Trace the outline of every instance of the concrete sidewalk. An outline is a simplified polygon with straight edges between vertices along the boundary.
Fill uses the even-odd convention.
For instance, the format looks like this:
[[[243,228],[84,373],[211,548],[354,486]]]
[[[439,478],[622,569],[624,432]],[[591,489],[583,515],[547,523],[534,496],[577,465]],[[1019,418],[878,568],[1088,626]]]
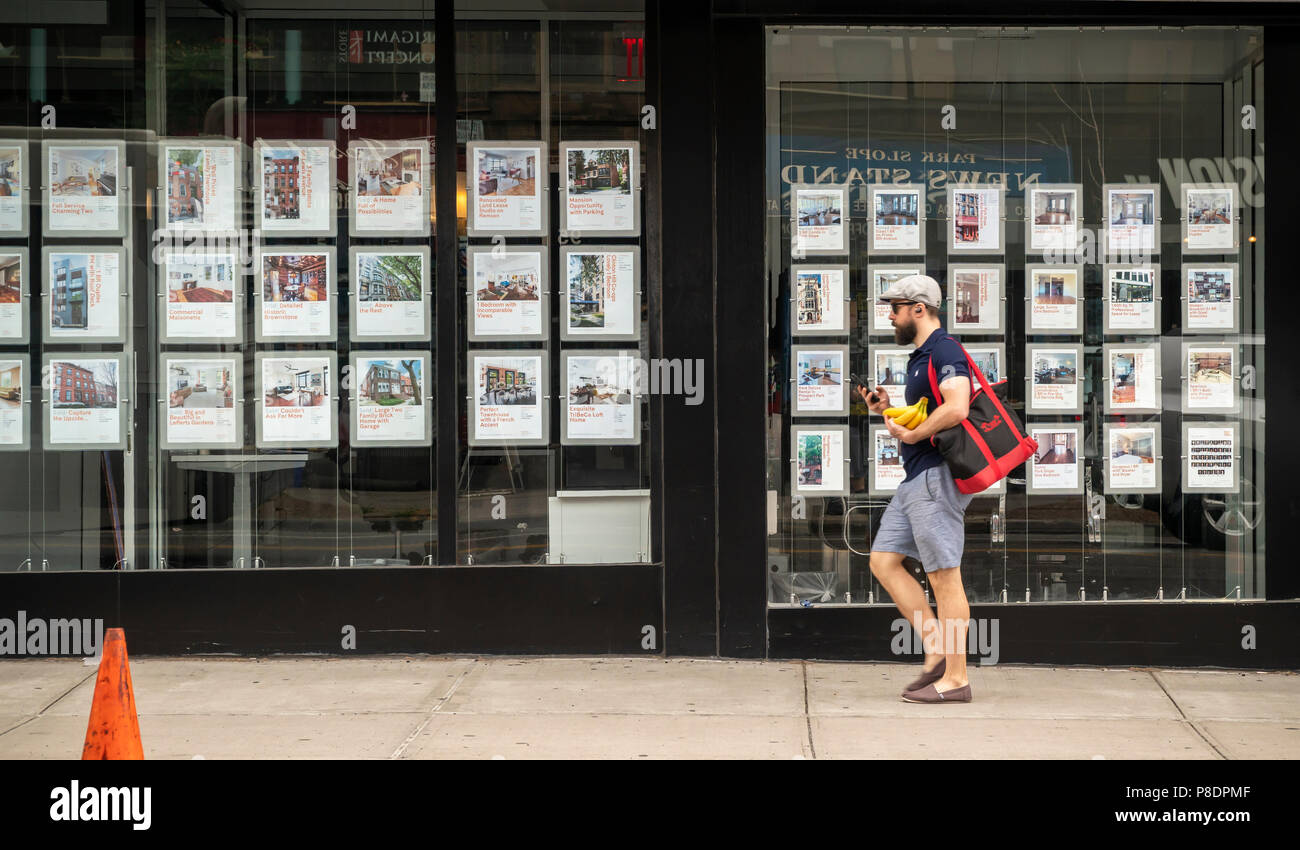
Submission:
[[[996,666],[969,668],[975,702],[944,706],[907,705],[897,697],[920,665],[643,658],[365,656],[361,657],[133,658],[130,665],[147,758],[731,758],[1072,758],[1209,759],[1300,758],[1300,676],[1294,673]],[[0,759],[79,758],[86,730],[96,668],[80,659],[0,660]]]

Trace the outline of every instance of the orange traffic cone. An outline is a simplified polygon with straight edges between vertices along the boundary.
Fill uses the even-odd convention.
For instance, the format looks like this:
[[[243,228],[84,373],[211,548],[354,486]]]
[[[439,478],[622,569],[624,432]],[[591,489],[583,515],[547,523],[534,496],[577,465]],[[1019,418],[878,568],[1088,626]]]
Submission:
[[[82,758],[84,760],[142,760],[144,756],[135,706],[124,632],[120,627],[107,630],[101,663],[98,671]]]

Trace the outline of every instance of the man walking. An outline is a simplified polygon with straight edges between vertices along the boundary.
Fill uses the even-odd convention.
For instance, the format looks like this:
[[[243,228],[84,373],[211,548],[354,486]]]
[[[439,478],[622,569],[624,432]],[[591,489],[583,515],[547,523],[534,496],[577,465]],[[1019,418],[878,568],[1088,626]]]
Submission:
[[[970,702],[972,696],[966,673],[966,631],[970,613],[959,570],[964,546],[964,513],[973,497],[960,492],[940,451],[929,442],[933,435],[962,422],[968,414],[971,391],[970,373],[963,348],[940,326],[941,291],[936,281],[926,275],[913,275],[895,282],[878,300],[891,305],[891,319],[897,344],[917,346],[909,358],[905,380],[905,401],[896,401],[898,407],[928,398],[929,417],[911,431],[886,417],[888,432],[899,440],[905,477],[885,511],[871,548],[870,569],[911,625],[923,638],[925,657],[923,673],[902,692],[903,701],[919,703]],[[939,615],[936,621],[921,587],[904,566],[904,557],[919,559],[934,591]],[[877,414],[893,406],[886,390],[878,385],[872,394],[860,385],[857,389],[870,410]],[[935,398],[927,373],[933,365],[941,398]]]

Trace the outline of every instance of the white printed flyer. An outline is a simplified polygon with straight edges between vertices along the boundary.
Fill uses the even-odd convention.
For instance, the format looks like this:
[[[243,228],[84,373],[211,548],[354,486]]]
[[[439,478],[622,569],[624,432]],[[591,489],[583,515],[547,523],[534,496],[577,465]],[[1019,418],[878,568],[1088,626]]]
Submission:
[[[637,401],[634,391],[635,353],[610,351],[568,352],[565,358],[565,382],[564,438],[568,442],[632,442],[639,439]]]
[[[1031,346],[1029,350],[1029,361],[1031,365],[1031,393],[1028,406],[1031,412],[1048,411],[1077,411],[1081,406],[1079,378],[1079,349],[1070,347],[1059,348]]]
[[[632,188],[637,178],[636,145],[564,146],[566,161],[566,188],[564,208],[564,232],[623,232],[636,230],[636,195]]]
[[[352,440],[355,445],[376,444],[418,444],[427,442],[431,415],[425,372],[427,357],[421,354],[406,352],[354,354],[352,376],[353,396],[355,408]]]
[[[1036,491],[1049,490],[1074,490],[1080,486],[1080,471],[1078,451],[1078,429],[1072,428],[1046,426],[1030,428],[1030,436],[1039,445],[1031,463],[1029,487]]]
[[[1146,331],[1154,333],[1157,329],[1156,292],[1159,274],[1155,266],[1138,266],[1106,265],[1105,270],[1105,284],[1107,293],[1105,327],[1109,334],[1127,331]]]
[[[1077,249],[1079,237],[1080,188],[1071,184],[1039,184],[1026,187],[1026,208],[1029,224],[1026,244],[1026,252],[1044,252],[1051,251],[1072,253]]]
[[[563,338],[596,337],[634,337],[639,335],[640,324],[637,270],[635,248],[618,249],[567,250],[563,271],[566,276],[566,296],[561,326]]]
[[[1003,240],[1003,187],[948,186],[948,199],[950,216],[949,235],[949,251],[963,253],[1002,253],[1004,249]]]
[[[164,197],[167,229],[174,231],[230,232],[236,229],[237,194],[236,190],[235,149],[228,145],[212,145],[169,143],[164,145],[162,161]]]
[[[544,359],[541,354],[473,351],[470,356],[470,384],[472,395],[470,435],[472,441],[515,442],[544,442],[546,432],[542,390]]]
[[[27,270],[23,261],[25,255],[18,253],[4,253],[5,248],[0,247],[0,342],[18,340],[23,337],[23,321],[28,307],[24,302],[24,295],[27,291],[26,282]]]
[[[239,445],[241,441],[240,419],[236,405],[236,386],[243,364],[236,358],[168,356],[164,357],[167,390],[166,443],[172,447],[185,446],[198,447]]]
[[[51,446],[73,447],[118,444],[121,440],[121,417],[119,393],[121,375],[119,358],[98,358],[91,356],[70,355],[51,359],[49,366],[49,417],[47,438]]]
[[[541,169],[545,167],[544,148],[540,142],[529,145],[484,142],[470,144],[472,163],[470,173],[472,180],[470,219],[472,234],[485,235],[500,233],[538,232],[543,228],[545,201],[543,192],[545,176]],[[585,153],[582,167],[586,166]]]
[[[176,252],[164,253],[162,270],[166,292],[164,337],[167,341],[236,339],[239,333],[234,298],[239,272],[236,255],[232,253],[196,255]]]
[[[915,186],[873,186],[869,190],[872,217],[871,252],[879,254],[892,254],[915,253],[923,251],[924,188]]]
[[[1108,346],[1106,352],[1108,361],[1109,395],[1108,412],[1118,413],[1135,410],[1158,410],[1161,404],[1157,392],[1158,355],[1156,347],[1136,347]]]
[[[1110,255],[1143,257],[1159,253],[1157,229],[1159,187],[1148,184],[1107,184],[1104,188],[1105,203],[1104,210],[1107,217],[1106,242],[1105,251]]]
[[[1002,317],[1003,311],[1002,296],[1003,288],[1001,267],[952,265],[949,271],[950,329],[954,333],[996,333],[1001,331],[1003,326]]]
[[[261,360],[261,442],[268,443],[328,442],[335,439],[332,429],[332,393],[329,357],[302,356],[266,357]]]
[[[122,226],[119,194],[122,165],[119,161],[122,149],[120,145],[107,143],[103,146],[81,145],[63,145],[52,143],[46,145],[48,200],[48,221],[50,234],[87,231],[117,232]]]
[[[117,252],[95,252],[72,250],[67,252],[53,251],[48,253],[48,317],[47,334],[51,340],[68,341],[121,338],[124,330],[121,325],[122,307],[121,255]]]
[[[846,488],[844,477],[845,445],[845,428],[839,427],[797,426],[794,430],[794,451],[796,463],[796,492],[813,494],[820,493],[842,493]]]
[[[842,334],[847,332],[845,289],[846,270],[842,267],[833,268],[817,267],[793,267],[794,284],[795,312],[796,317],[795,332],[799,334],[814,335]]]
[[[1186,305],[1186,330],[1233,330],[1236,326],[1236,308],[1235,265],[1186,265],[1184,269],[1184,278]]]
[[[0,236],[6,237],[20,235],[24,230],[24,212],[30,201],[27,186],[26,144],[6,141],[0,141]]]
[[[1128,490],[1158,490],[1160,483],[1157,477],[1155,459],[1157,446],[1156,429],[1149,427],[1130,427],[1110,426],[1107,431],[1107,450],[1106,465],[1109,491]]]
[[[388,232],[426,232],[429,226],[427,177],[428,169],[427,144],[421,140],[399,143],[355,142],[350,146],[353,184],[350,188],[352,200],[351,219],[353,231],[380,234]]]
[[[265,235],[312,233],[327,234],[332,230],[334,168],[332,143],[318,144],[288,142],[278,143],[258,142],[259,160],[254,166],[260,169],[261,188],[260,228]]]
[[[261,279],[260,336],[264,338],[285,337],[330,339],[333,335],[333,272],[330,253],[300,253],[301,248],[285,252],[263,251],[259,254]]]
[[[489,250],[470,250],[469,255],[469,275],[472,294],[471,311],[471,331],[475,337],[512,337],[539,338],[545,335],[547,328],[542,308],[543,252],[533,249],[495,249]],[[599,279],[600,285],[593,283],[590,288],[593,303],[605,295],[603,265],[599,275],[592,271],[592,281]],[[600,266],[599,255],[587,255],[597,258],[591,262]],[[593,323],[596,310],[592,310],[590,318]]]
[[[843,414],[847,407],[847,393],[845,381],[846,361],[846,347],[834,347],[820,348],[795,346],[792,350],[795,388],[794,411],[795,415]]]
[[[1034,265],[1027,267],[1026,272],[1030,294],[1030,316],[1029,329],[1058,332],[1077,332],[1081,327],[1081,316],[1079,306],[1081,284],[1079,266]]]
[[[1185,425],[1186,441],[1185,450],[1186,462],[1184,487],[1188,490],[1228,493],[1235,492],[1238,486],[1235,473],[1236,467],[1235,457],[1237,453],[1236,429],[1229,424],[1207,423],[1203,425]]]
[[[0,446],[20,446],[24,443],[25,431],[25,403],[27,399],[27,377],[24,373],[24,360],[0,355]]]
[[[428,273],[425,250],[382,249],[370,250],[353,249],[352,285],[355,293],[353,337],[358,340],[393,338],[419,338],[427,335],[426,298],[428,290]]]
[[[1230,410],[1236,407],[1236,385],[1235,348],[1228,346],[1187,346],[1185,359],[1186,367],[1186,405],[1188,410]]]
[[[1235,253],[1237,249],[1235,234],[1238,213],[1235,186],[1226,184],[1201,186],[1185,185],[1183,189],[1185,206],[1184,233],[1185,241],[1183,251],[1188,252],[1219,253]]]
[[[847,212],[848,194],[846,188],[839,186],[794,185],[790,188],[792,215],[791,250],[794,257],[818,253],[825,254],[848,253]]]
[[[901,445],[899,440],[891,435],[886,428],[872,425],[873,468],[872,473],[872,490],[883,493],[895,491],[902,484],[906,474],[901,459]]]

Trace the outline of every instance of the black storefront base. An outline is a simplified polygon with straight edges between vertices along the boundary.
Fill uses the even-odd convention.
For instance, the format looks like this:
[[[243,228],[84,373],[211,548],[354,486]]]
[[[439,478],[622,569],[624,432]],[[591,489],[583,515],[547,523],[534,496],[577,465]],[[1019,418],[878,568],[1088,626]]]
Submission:
[[[1027,663],[1064,665],[1210,667],[1242,669],[1295,669],[1300,667],[1300,645],[1295,638],[1300,619],[1300,600],[1272,602],[1086,602],[971,605],[971,617],[991,648],[996,635],[996,664]],[[902,628],[900,615],[892,604],[852,608],[774,609],[769,612],[769,657],[835,660],[918,661],[910,631]],[[973,657],[986,655],[977,637]]]
[[[155,655],[313,653],[348,655],[365,653],[654,654],[663,652],[662,569],[659,565],[555,566],[500,567],[274,569],[57,573],[20,573],[0,576],[0,618],[15,620],[21,610],[27,620],[102,619],[104,627],[124,627],[130,653]],[[350,625],[355,633],[355,650],[343,645]]]

